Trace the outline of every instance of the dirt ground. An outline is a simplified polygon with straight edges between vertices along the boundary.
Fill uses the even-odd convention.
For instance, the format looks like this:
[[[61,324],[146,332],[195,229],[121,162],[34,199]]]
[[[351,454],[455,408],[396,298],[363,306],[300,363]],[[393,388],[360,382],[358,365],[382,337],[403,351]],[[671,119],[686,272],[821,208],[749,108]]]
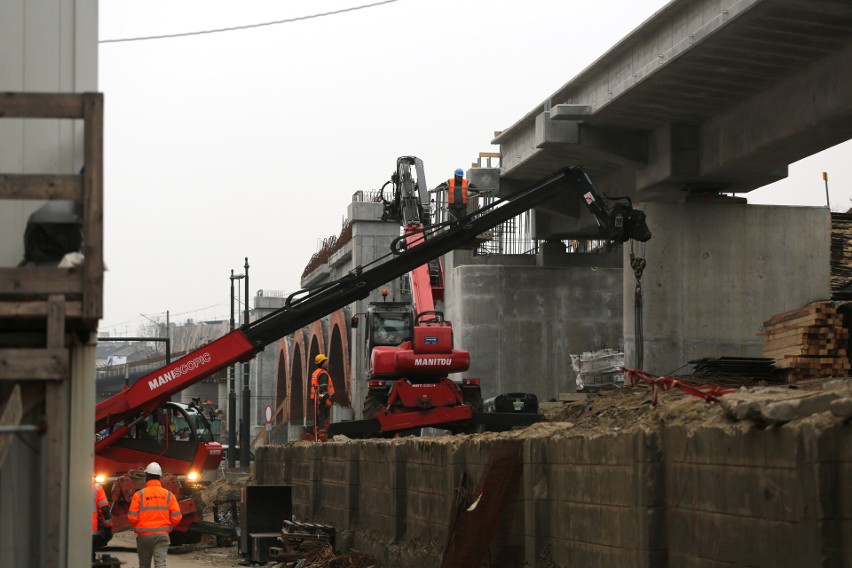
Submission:
[[[241,566],[242,558],[238,553],[236,545],[224,548],[215,547],[215,540],[210,541],[203,541],[198,545],[188,545],[180,547],[173,547],[168,557],[167,564],[170,568],[230,567]],[[120,560],[123,567],[130,568],[139,568],[137,553],[135,552],[136,541],[133,531],[126,531],[115,535],[109,544],[109,549],[98,554],[107,554]]]

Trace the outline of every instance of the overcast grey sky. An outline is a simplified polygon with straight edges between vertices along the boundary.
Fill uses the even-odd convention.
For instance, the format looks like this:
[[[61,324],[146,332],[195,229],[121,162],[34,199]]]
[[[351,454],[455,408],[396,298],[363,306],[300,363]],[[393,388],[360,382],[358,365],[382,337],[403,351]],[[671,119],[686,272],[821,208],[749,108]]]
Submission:
[[[101,43],[99,53],[99,86],[105,97],[106,264],[105,313],[100,329],[114,334],[136,333],[147,317],[159,321],[169,309],[173,321],[229,318],[230,269],[240,274],[246,255],[250,263],[250,289],[297,291],[302,270],[322,239],[339,233],[353,192],[376,189],[389,178],[398,156],[415,155],[424,160],[428,185],[435,186],[457,167],[466,167],[483,151],[498,151],[490,142],[494,131],[509,127],[667,3],[663,0],[598,0],[594,2],[539,0],[401,0],[378,6],[318,18],[228,32],[124,43]],[[100,0],[100,40],[185,33],[266,23],[355,7],[381,0],[170,1]],[[829,171],[833,209],[852,207],[852,146],[847,143],[792,165],[788,179],[748,195],[750,202],[824,206],[825,194],[820,172]]]

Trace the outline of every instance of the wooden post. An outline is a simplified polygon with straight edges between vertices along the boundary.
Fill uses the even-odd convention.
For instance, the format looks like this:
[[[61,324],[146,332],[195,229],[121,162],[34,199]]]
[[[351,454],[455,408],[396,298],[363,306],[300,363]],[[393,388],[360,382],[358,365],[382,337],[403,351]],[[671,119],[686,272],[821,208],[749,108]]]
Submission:
[[[45,488],[46,494],[46,510],[43,517],[46,530],[44,539],[45,567],[62,566],[61,551],[65,549],[65,536],[62,532],[62,520],[67,518],[67,488],[68,457],[63,450],[67,447],[65,436],[67,430],[68,386],[67,365],[65,379],[45,382],[45,415],[48,423],[44,441],[46,468]],[[65,304],[64,297],[60,295],[50,295],[48,299],[47,334],[47,348],[54,350],[65,349]],[[68,523],[85,522],[86,519],[69,519]]]

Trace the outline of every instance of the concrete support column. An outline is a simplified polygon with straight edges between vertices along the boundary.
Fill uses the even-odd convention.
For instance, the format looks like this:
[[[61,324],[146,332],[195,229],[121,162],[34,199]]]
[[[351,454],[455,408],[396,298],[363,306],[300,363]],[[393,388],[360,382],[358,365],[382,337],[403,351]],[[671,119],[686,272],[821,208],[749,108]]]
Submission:
[[[648,261],[642,277],[644,356],[644,370],[658,374],[668,373],[697,358],[724,356],[762,357],[762,324],[773,315],[830,297],[830,216],[828,208],[749,205],[732,200],[728,202],[662,204],[642,203],[654,236],[647,244],[635,244],[634,252]],[[633,277],[625,272],[624,301],[624,331],[626,367],[635,366],[637,360]],[[629,266],[630,245],[624,249],[625,266]],[[817,273],[812,267],[822,267]]]

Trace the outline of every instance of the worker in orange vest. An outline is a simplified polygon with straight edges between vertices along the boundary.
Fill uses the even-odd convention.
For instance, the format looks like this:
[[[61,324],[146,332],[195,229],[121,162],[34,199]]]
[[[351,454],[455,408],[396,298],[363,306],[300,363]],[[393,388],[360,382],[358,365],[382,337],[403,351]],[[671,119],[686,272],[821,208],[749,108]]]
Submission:
[[[464,177],[464,172],[461,168],[457,168],[454,172],[454,177],[440,184],[434,191],[447,190],[447,203],[449,211],[455,219],[460,219],[467,214],[467,208],[470,196],[480,193],[472,191],[475,186],[471,185]]]
[[[145,468],[146,478],[146,486],[134,494],[127,515],[128,520],[135,530],[137,537],[137,551],[139,562],[139,568],[150,568],[152,559],[156,568],[165,568],[168,548],[170,544],[169,532],[180,523],[182,516],[177,498],[172,492],[161,486],[162,468],[157,462],[152,462]]]
[[[328,359],[324,354],[320,353],[315,358],[315,362],[316,368],[312,375],[311,382],[311,399],[316,411],[316,424],[327,430],[329,418],[330,409],[333,404],[332,399],[335,393],[334,387],[330,376],[328,372]]]
[[[93,489],[94,506],[92,516],[92,555],[94,560],[95,550],[106,546],[113,536],[110,506],[104,490],[101,485],[94,481],[91,489]]]

